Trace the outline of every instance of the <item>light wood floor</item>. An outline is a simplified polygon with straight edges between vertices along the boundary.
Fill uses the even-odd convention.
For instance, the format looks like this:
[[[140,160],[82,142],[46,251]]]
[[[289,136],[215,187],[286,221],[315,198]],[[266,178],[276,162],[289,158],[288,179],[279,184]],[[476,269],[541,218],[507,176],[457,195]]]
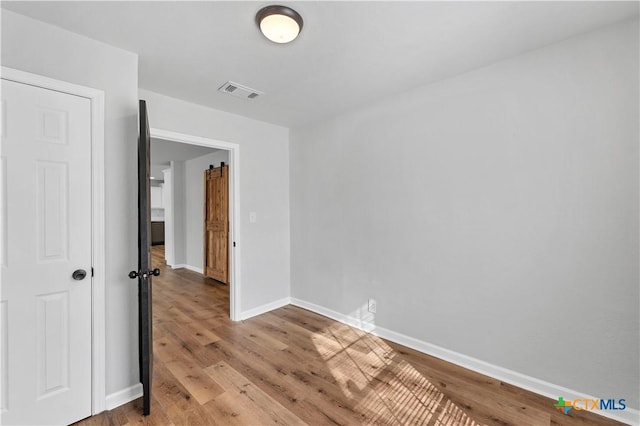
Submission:
[[[154,280],[154,363],[152,415],[142,417],[139,400],[82,421],[78,425],[114,425],[137,424],[160,425],[300,425],[419,424],[442,426],[465,425],[609,425],[620,424],[588,412],[571,410],[567,416],[553,408],[554,401],[359,331],[324,317],[296,307],[288,306],[239,323],[229,321],[229,287],[187,270],[171,270],[164,266],[162,248],[155,246],[153,252],[162,274]]]

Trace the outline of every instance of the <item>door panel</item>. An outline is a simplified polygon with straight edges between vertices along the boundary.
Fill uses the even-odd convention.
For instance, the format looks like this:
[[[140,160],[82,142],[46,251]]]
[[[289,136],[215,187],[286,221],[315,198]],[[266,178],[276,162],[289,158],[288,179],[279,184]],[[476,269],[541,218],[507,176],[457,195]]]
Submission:
[[[229,258],[228,253],[228,234],[229,230],[228,209],[228,165],[221,165],[221,167],[206,170],[204,177],[205,182],[204,225],[205,232],[204,245],[204,275],[224,283],[228,283]]]
[[[38,224],[38,262],[65,261],[67,257],[68,237],[68,207],[67,202],[69,189],[67,180],[68,170],[66,163],[57,163],[46,161],[36,161],[36,178],[37,208],[39,219]]]
[[[0,324],[0,351],[2,371],[1,420],[3,424],[69,424],[91,415],[91,319],[92,293],[90,272],[83,280],[72,278],[74,270],[91,271],[91,105],[88,99],[23,84],[2,80],[3,131],[2,146],[2,178],[3,254]]]
[[[8,371],[8,318],[7,301],[0,301],[0,366],[1,370],[0,393],[0,423],[4,417],[2,413],[6,412],[8,408],[8,380],[9,376]]]
[[[69,374],[70,361],[69,356],[69,337],[68,333],[69,321],[69,292],[60,292],[51,294],[36,297],[37,303],[37,330],[36,334],[37,348],[37,377],[38,387],[37,398],[40,399],[60,390],[67,389],[70,381]]]

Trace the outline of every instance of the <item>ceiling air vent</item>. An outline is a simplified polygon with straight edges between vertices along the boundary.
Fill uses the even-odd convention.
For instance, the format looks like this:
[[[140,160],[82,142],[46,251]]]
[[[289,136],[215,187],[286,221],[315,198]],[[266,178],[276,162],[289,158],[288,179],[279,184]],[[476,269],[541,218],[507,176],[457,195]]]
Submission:
[[[220,92],[226,93],[239,98],[251,100],[255,99],[265,93],[230,81],[228,81],[217,90]]]

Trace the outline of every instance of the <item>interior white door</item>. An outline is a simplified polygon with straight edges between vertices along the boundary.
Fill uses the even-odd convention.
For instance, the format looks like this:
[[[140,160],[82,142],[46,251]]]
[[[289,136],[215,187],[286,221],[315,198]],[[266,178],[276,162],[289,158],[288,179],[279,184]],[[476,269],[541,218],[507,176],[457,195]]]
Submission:
[[[91,105],[89,99],[23,84],[2,80],[2,200],[2,277],[0,293],[1,349],[1,424],[68,424],[91,415],[91,296]]]

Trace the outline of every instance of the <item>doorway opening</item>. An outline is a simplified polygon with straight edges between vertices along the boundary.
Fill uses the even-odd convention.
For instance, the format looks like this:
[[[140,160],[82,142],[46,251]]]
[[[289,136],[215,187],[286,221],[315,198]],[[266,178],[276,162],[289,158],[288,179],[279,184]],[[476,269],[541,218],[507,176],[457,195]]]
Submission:
[[[238,247],[239,231],[239,146],[233,143],[151,128],[150,133],[151,139],[173,143],[184,144],[184,148],[203,150],[199,162],[206,161],[199,167],[191,167],[188,174],[199,173],[200,182],[204,182],[202,173],[211,165],[218,168],[223,160],[228,166],[228,180],[229,222],[228,243],[229,269],[228,274],[229,296],[229,316],[232,321],[240,321],[240,252]],[[203,212],[202,206],[194,208],[199,212],[191,211],[197,219],[187,222],[187,217],[175,217],[178,212],[167,209],[166,202],[162,212],[165,226],[163,235],[165,252],[164,257],[169,265],[176,267],[185,267],[199,273],[204,273],[204,265],[200,266],[204,260],[203,247],[204,232],[202,220],[197,220]],[[184,187],[186,176],[184,164],[170,164],[177,167],[165,167],[162,171],[163,182],[162,189],[155,190],[157,194],[176,194],[175,187],[179,185]],[[179,241],[175,240],[176,232],[190,232],[189,247],[180,246],[185,240]],[[204,203],[203,191],[196,189],[195,193],[190,194],[190,198],[197,197]],[[186,262],[187,249],[191,258],[199,261]],[[174,206],[180,202],[186,204],[185,199],[171,201]],[[159,218],[160,210],[158,210],[155,217]],[[193,238],[194,234],[200,235],[198,239]],[[186,205],[185,214],[190,207]],[[195,267],[188,263],[196,263]]]

